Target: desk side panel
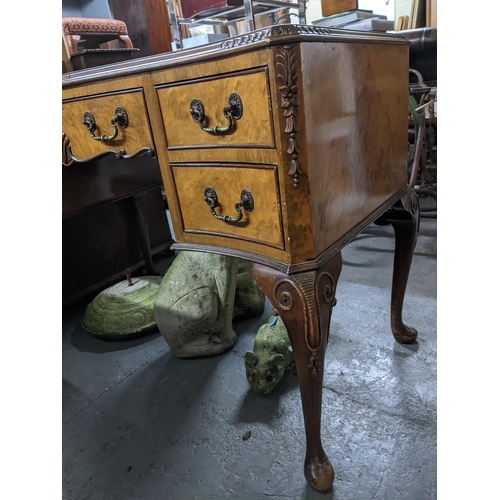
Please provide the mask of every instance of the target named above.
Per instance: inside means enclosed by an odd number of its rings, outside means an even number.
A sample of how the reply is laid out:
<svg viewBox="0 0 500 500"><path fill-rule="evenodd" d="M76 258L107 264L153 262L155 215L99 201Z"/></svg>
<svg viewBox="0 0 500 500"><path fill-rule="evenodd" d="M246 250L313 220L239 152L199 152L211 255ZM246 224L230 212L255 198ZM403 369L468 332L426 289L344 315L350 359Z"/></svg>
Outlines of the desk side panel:
<svg viewBox="0 0 500 500"><path fill-rule="evenodd" d="M310 200L315 256L320 254L404 186L407 182L408 53L407 45L320 43L309 43L301 46L304 93L304 111L306 123L308 173L311 196Z"/></svg>

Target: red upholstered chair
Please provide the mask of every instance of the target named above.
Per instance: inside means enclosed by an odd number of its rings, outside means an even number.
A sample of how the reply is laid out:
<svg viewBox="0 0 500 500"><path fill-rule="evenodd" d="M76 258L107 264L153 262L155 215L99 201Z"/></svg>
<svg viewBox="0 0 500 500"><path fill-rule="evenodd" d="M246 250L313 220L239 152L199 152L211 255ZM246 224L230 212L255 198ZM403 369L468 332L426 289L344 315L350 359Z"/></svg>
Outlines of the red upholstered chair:
<svg viewBox="0 0 500 500"><path fill-rule="evenodd" d="M63 32L67 42L68 48L71 54L76 53L78 44L88 48L93 47L98 48L99 44L118 39L123 42L126 48L132 49L133 45L128 35L127 26L123 21L112 19L88 18L62 18L62 24Z"/></svg>

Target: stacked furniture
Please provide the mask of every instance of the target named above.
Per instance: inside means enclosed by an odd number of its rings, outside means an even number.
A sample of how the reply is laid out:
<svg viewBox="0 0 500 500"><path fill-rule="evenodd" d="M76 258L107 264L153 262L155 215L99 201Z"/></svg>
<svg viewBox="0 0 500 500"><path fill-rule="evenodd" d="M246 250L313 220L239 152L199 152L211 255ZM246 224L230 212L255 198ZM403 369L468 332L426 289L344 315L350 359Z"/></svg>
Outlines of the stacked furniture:
<svg viewBox="0 0 500 500"><path fill-rule="evenodd" d="M182 31L181 26L213 25L226 27L231 35L237 35L236 23L244 21L248 32L254 30L256 26L255 16L266 13L271 16L273 24L280 22L280 18L286 17L286 22L290 22L290 15L288 9L296 9L300 24L306 24L306 11L305 0L292 1L288 0L168 0L170 10L172 17L172 28L175 38L182 40Z"/></svg>

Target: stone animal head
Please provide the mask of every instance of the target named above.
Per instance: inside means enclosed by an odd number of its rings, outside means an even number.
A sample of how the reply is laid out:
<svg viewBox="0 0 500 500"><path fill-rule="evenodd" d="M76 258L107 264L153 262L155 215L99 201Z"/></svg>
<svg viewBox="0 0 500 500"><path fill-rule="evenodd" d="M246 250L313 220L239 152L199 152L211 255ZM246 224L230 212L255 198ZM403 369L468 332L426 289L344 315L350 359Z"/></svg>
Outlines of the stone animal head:
<svg viewBox="0 0 500 500"><path fill-rule="evenodd" d="M262 394L267 394L271 392L284 375L286 368L286 362L283 355L276 353L260 353L257 356L254 352L248 351L244 356L247 379L252 389L256 392Z"/></svg>

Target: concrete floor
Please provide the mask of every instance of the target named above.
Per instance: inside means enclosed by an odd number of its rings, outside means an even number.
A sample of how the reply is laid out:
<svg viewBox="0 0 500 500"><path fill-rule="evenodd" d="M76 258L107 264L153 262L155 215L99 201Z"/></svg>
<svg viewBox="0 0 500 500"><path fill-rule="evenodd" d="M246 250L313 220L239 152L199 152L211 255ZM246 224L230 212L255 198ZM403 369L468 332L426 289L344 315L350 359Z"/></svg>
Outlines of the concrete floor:
<svg viewBox="0 0 500 500"><path fill-rule="evenodd" d="M307 486L303 474L305 443L297 374L293 368L269 396L256 395L249 387L244 370L243 354L252 348L257 328L269 318L272 309L267 301L263 316L234 323L238 339L232 351L218 357L188 360L175 358L159 332L131 341L111 342L90 337L79 324L86 304L78 304L63 312L63 469L62 484L64 500L202 500L313 499L357 500L428 500L436 498L437 479L436 408L436 218L423 218L409 281L404 311L405 322L419 329L418 343L402 346L393 340L389 324L394 238L392 227L371 225L342 251L344 264L337 290L338 305L333 310L324 384L322 440L336 473L332 492L319 494ZM160 261L157 266L166 270L169 261ZM247 431L252 431L249 440L241 439Z"/></svg>

